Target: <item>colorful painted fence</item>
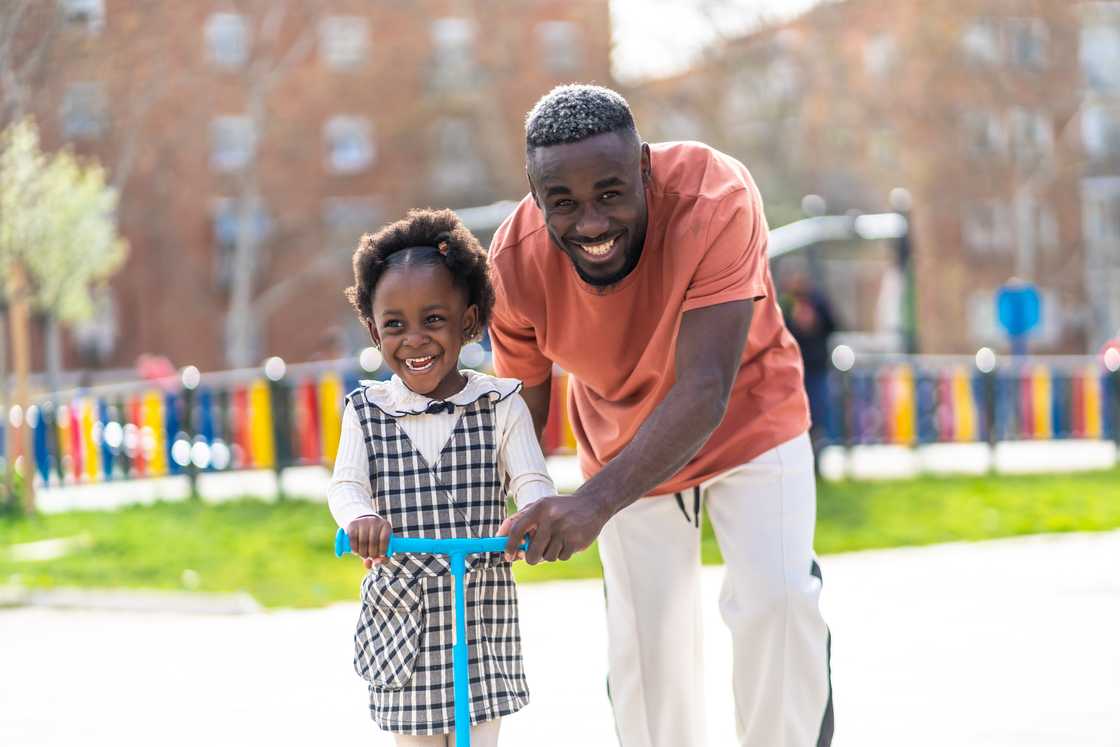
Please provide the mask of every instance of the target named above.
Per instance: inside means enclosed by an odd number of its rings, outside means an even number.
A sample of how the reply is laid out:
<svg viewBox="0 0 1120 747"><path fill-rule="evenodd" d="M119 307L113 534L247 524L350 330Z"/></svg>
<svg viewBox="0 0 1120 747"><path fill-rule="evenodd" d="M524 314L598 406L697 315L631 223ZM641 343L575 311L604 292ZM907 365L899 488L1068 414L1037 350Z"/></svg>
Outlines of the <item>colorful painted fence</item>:
<svg viewBox="0 0 1120 747"><path fill-rule="evenodd" d="M276 382L255 371L202 374L191 389L178 380L129 385L44 399L24 417L11 417L15 437L3 440L5 460L18 459L22 428L31 428L34 465L40 482L57 485L213 471L284 468L299 465L332 465L337 449L344 395L369 375L348 361L292 366ZM1095 358L1011 360L987 374L979 372L970 359L920 357L863 357L847 372L834 371L830 381L830 414L824 429L831 442L849 444L900 444L1066 438L1120 439L1120 374L1109 372ZM551 416L542 438L548 454L575 452L575 440L568 414L568 376L559 370L553 378Z"/></svg>
<svg viewBox="0 0 1120 747"><path fill-rule="evenodd" d="M969 359L913 356L907 357L863 356L861 361L849 371L830 373L829 417L824 429L830 441L848 444L915 444L953 442L1064 439L1119 439L1120 377L1093 358L1062 358L1010 360L984 374Z"/></svg>
<svg viewBox="0 0 1120 747"><path fill-rule="evenodd" d="M332 464L337 450L344 393L357 386L360 371L355 367L325 368L318 364L305 370L293 366L289 375L276 382L250 372L201 376L196 387L188 388L178 380L127 385L45 399L29 409L26 417L12 415L13 428L3 442L5 461L19 459L23 428L30 428L35 471L40 482L50 484L94 483L108 480L173 475L186 472L252 469L274 469L303 464Z"/></svg>
<svg viewBox="0 0 1120 747"><path fill-rule="evenodd" d="M255 469L281 469L295 465L333 465L339 441L344 395L370 375L351 364L291 366L277 382L258 372L231 372L201 375L192 389L177 378L156 383L137 383L44 399L31 408L26 417L15 417L7 439L0 433L6 463L19 459L23 428L31 428L34 467L40 484L58 485L174 475L192 472ZM547 452L574 451L574 440L566 413L567 378L561 373L553 379L552 417L543 436ZM389 375L381 370L376 379Z"/></svg>

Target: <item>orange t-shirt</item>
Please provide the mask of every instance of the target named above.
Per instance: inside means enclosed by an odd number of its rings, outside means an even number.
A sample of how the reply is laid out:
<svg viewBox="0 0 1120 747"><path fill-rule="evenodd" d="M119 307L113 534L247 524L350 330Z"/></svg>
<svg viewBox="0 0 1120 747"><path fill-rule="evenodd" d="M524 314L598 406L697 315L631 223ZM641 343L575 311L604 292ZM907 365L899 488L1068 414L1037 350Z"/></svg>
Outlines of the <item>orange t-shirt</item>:
<svg viewBox="0 0 1120 747"><path fill-rule="evenodd" d="M652 494L676 493L742 464L809 429L809 420L800 353L779 311L767 258L768 234L760 194L746 168L736 160L699 142L652 144L652 184L647 188L648 222L643 250L637 267L619 283L604 290L584 283L563 251L551 243L541 212L528 195L494 234L490 256L497 299L490 327L497 375L520 378L527 387L545 382L555 362L570 374L569 409L582 469L588 478L623 450L675 381L675 343L682 315L690 310L737 300L757 299L748 339L723 422L691 461Z"/></svg>

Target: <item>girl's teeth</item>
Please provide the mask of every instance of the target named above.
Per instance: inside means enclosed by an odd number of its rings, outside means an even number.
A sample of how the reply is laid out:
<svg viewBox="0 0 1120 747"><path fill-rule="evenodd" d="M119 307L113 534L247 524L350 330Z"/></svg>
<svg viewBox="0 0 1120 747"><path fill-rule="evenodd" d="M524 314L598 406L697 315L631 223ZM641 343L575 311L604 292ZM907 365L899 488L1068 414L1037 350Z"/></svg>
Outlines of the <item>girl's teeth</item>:
<svg viewBox="0 0 1120 747"><path fill-rule="evenodd" d="M432 362L433 358L431 355L427 357L423 358L406 359L406 366L413 370L420 370L426 368Z"/></svg>

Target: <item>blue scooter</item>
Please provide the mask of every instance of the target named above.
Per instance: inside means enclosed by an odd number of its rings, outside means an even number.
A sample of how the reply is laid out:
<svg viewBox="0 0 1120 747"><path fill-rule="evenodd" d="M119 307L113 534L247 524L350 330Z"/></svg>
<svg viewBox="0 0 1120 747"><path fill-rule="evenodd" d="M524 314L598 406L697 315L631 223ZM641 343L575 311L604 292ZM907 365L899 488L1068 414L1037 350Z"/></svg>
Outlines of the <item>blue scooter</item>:
<svg viewBox="0 0 1120 747"><path fill-rule="evenodd" d="M469 686L468 658L464 593L465 557L470 554L505 551L508 537L437 539L391 536L386 554L389 558L395 553L415 553L445 555L449 557L451 570L454 580L455 620L455 634L453 640L453 668L455 735L457 747L470 747ZM343 528L339 528L335 540L335 553L338 558L351 551L348 535ZM521 543L520 550L526 550L528 541Z"/></svg>

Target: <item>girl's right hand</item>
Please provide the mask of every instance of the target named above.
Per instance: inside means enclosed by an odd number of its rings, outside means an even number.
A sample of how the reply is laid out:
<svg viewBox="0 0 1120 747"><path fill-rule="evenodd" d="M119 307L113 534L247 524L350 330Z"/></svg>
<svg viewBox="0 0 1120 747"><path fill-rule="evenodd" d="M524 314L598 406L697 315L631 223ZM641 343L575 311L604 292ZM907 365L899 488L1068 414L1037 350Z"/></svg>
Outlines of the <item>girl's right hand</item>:
<svg viewBox="0 0 1120 747"><path fill-rule="evenodd" d="M372 515L357 518L349 524L346 530L350 540L351 552L363 558L363 564L368 569L386 559L385 555L388 549L392 528L388 521L379 516Z"/></svg>

